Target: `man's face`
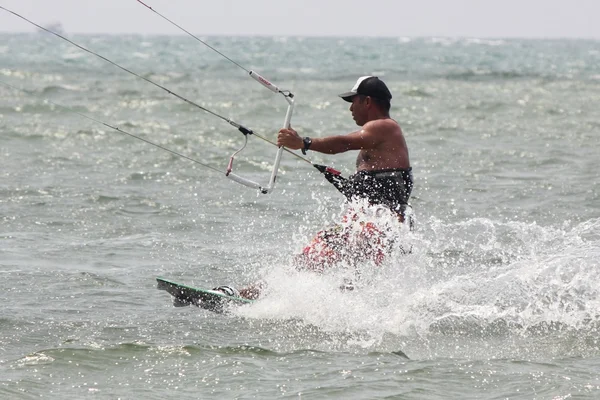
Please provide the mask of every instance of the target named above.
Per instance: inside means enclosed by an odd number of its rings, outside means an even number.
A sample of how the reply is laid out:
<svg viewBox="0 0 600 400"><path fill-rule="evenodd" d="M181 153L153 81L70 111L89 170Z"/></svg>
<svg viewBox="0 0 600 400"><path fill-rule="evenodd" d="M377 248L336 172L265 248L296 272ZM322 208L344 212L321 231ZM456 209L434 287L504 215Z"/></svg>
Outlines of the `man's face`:
<svg viewBox="0 0 600 400"><path fill-rule="evenodd" d="M349 110L351 111L353 118L358 126L363 126L367 121L367 116L366 97L359 95L357 95L352 98L352 103Z"/></svg>

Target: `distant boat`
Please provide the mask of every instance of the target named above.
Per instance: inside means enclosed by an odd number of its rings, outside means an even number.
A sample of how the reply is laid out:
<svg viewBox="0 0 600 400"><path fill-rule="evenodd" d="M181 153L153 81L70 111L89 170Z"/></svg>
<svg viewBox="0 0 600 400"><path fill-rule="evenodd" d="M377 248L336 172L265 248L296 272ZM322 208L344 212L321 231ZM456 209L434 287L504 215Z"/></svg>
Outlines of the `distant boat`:
<svg viewBox="0 0 600 400"><path fill-rule="evenodd" d="M44 25L44 28L48 30L57 33L62 34L64 33L64 29L61 23L59 22L55 22ZM37 32L40 33L47 33L46 31L38 27Z"/></svg>

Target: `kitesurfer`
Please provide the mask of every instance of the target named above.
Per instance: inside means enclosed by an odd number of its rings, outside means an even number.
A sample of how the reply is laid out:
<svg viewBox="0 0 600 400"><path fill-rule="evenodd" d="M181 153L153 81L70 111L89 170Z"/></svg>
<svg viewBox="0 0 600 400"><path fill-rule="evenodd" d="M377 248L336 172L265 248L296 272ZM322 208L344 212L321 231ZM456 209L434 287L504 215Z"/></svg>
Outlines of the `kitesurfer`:
<svg viewBox="0 0 600 400"><path fill-rule="evenodd" d="M407 214L408 202L413 186L413 180L407 145L402 131L397 121L393 120L389 113L392 96L386 84L376 76L364 76L359 78L350 91L339 95L343 99L351 104L349 109L354 120L360 129L344 135L337 135L318 138L301 137L295 129L289 128L279 130L277 144L293 150L301 149L305 155L308 150L329 154L336 154L352 150L359 150L356 164L356 173L336 187L351 201L363 199L371 206L385 209L402 223L407 222L411 224L410 218ZM329 266L340 261L348 261L352 264L368 260L377 264L381 263L390 249L392 242L385 231L372 222L357 213L355 207L353 211L343 216L341 223L318 232L314 238L295 259L297 268L321 272ZM233 295L256 300L260 295L263 283L258 283L241 289ZM340 287L345 290L352 289L353 285L350 280ZM230 295L229 287L214 288Z"/></svg>
<svg viewBox="0 0 600 400"><path fill-rule="evenodd" d="M406 141L398 122L391 118L389 113L392 95L385 83L376 76L363 76L358 79L350 91L338 95L344 100L351 103L349 110L360 129L347 134L316 138L302 137L292 127L279 130L277 144L295 150L300 148L305 155L308 150L328 154L336 154L352 150L359 150L356 162L356 173L349 177L339 189L349 200L364 199L372 206L383 206L395 214L401 223L410 218L406 214L409 199L413 186L412 170ZM348 222L358 219L356 214L344 216L342 224L320 231L310 244L304 248L299 261L312 269L322 270L326 265L350 257L355 258L370 259L379 264L385 256L383 233L371 222L362 222L362 228L359 234L363 240L348 239L353 235L348 229ZM347 251L351 241L355 251ZM358 249L355 243L360 243Z"/></svg>

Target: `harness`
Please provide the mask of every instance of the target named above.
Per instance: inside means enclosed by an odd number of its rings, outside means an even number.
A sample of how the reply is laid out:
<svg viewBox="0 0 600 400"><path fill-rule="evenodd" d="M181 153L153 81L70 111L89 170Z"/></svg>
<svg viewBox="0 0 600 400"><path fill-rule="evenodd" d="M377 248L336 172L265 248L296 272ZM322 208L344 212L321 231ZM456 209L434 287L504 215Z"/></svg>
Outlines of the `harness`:
<svg viewBox="0 0 600 400"><path fill-rule="evenodd" d="M371 171L361 170L347 178L342 177L340 172L328 167L320 165L314 165L325 177L332 184L350 201L354 198L366 198L371 205L380 204L401 215L404 215L413 186L413 179L412 168L402 169L388 169Z"/></svg>

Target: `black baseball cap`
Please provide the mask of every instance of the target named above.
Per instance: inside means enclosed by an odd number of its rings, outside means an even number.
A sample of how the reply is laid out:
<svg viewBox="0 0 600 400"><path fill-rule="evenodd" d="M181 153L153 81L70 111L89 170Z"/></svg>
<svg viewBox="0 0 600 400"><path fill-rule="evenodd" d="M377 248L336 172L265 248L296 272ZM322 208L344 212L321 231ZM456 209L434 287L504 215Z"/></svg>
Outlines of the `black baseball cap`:
<svg viewBox="0 0 600 400"><path fill-rule="evenodd" d="M353 88L348 92L337 95L347 102L352 102L352 98L357 95L362 95L377 98L389 102L392 98L391 92L390 92L385 83L375 76L362 76L357 81Z"/></svg>

